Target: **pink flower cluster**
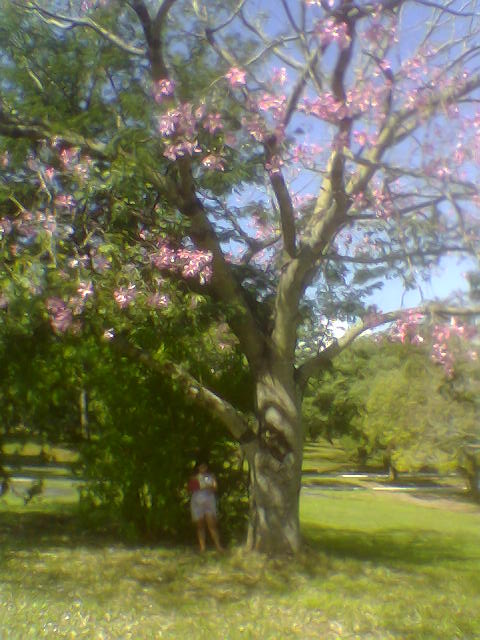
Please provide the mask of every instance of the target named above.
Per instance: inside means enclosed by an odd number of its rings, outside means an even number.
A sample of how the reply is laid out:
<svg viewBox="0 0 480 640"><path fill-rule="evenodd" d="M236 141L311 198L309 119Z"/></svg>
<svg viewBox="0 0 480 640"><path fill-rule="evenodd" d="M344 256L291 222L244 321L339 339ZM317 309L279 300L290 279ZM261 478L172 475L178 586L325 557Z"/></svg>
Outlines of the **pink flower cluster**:
<svg viewBox="0 0 480 640"><path fill-rule="evenodd" d="M224 162L222 158L214 154L210 154L204 157L202 161L202 165L208 169L224 171Z"/></svg>
<svg viewBox="0 0 480 640"><path fill-rule="evenodd" d="M158 131L163 137L171 138L171 142L167 143L163 154L167 159L174 161L181 157L202 153L202 149L199 145L197 139L200 127L214 135L223 129L223 124L221 114L217 112L207 113L204 104L194 110L191 103L184 103L158 118ZM222 159L216 154L209 153L202 163L207 169L224 170Z"/></svg>
<svg viewBox="0 0 480 640"><path fill-rule="evenodd" d="M61 150L60 155L60 159L64 168L67 169L71 168L72 164L75 163L78 158L78 149L71 147L66 147Z"/></svg>
<svg viewBox="0 0 480 640"><path fill-rule="evenodd" d="M198 276L201 283L205 284L210 281L212 274L211 263L212 259L212 255L209 251L191 250L183 247L177 250L173 249L165 244L159 243L158 249L151 257L152 264L158 269L169 269L175 271L180 272L183 277L194 277Z"/></svg>
<svg viewBox="0 0 480 640"><path fill-rule="evenodd" d="M188 155L192 156L193 154L202 152L202 150L199 146L196 140L192 141L187 140L183 140L175 144L173 143L166 146L165 150L163 155L169 160L174 161L181 157Z"/></svg>
<svg viewBox="0 0 480 640"><path fill-rule="evenodd" d="M137 296L138 292L136 288L135 284L130 284L125 287L121 287L114 291L114 299L118 306L123 309L127 307L134 301Z"/></svg>
<svg viewBox="0 0 480 640"><path fill-rule="evenodd" d="M431 356L433 361L443 366L447 376L453 375L455 358L449 343L455 337L462 339L467 339L472 337L475 333L474 327L459 324L453 317L449 325L436 325L433 330L432 335L433 343ZM469 355L472 359L476 357L476 352L470 351Z"/></svg>
<svg viewBox="0 0 480 640"><path fill-rule="evenodd" d="M431 357L433 361L441 365L444 369L447 376L452 377L454 370L455 356L451 342L453 338L467 339L472 337L475 333L475 328L458 323L456 319L452 318L449 324L442 324L435 325L432 331L432 348ZM420 344L424 342L424 338L419 334L419 326L424 319L424 315L414 310L405 313L405 317L397 322L391 334L393 338L399 340L403 343L408 342L412 344ZM473 360L479 355L474 351L470 350L467 355Z"/></svg>
<svg viewBox="0 0 480 640"><path fill-rule="evenodd" d="M165 308L169 306L170 302L170 298L167 294L163 294L157 291L148 298L147 302L151 307L158 308Z"/></svg>
<svg viewBox="0 0 480 640"><path fill-rule="evenodd" d="M236 67L231 67L229 71L225 75L225 77L233 88L238 87L244 86L246 83L246 72Z"/></svg>
<svg viewBox="0 0 480 640"><path fill-rule="evenodd" d="M277 96L266 92L257 100L257 106L258 110L266 112L270 112L275 120L280 120L284 117L286 102L286 96L284 95Z"/></svg>
<svg viewBox="0 0 480 640"><path fill-rule="evenodd" d="M423 321L425 316L421 313L415 310L408 310L401 319L397 321L391 332L392 338L398 340L403 343L408 342L415 344L423 343L423 339L419 334L419 324Z"/></svg>
<svg viewBox="0 0 480 640"><path fill-rule="evenodd" d="M73 316L72 311L62 299L57 297L51 297L46 300L46 306L49 314L51 326L56 333L64 333L71 327L73 320Z"/></svg>
<svg viewBox="0 0 480 640"><path fill-rule="evenodd" d="M299 106L299 110L303 112L307 115L312 115L317 117L320 119L333 123L337 123L349 115L347 107L343 103L336 100L333 94L326 92L326 93L314 99L305 98Z"/></svg>
<svg viewBox="0 0 480 640"><path fill-rule="evenodd" d="M287 72L285 67L282 67L278 69L274 69L272 77L271 76L271 81L274 86L277 85L283 86L287 83L288 75L287 77Z"/></svg>
<svg viewBox="0 0 480 640"><path fill-rule="evenodd" d="M337 21L332 18L328 18L325 20L318 21L315 26L315 31L322 47L326 47L331 43L336 43L340 49L346 49L350 44L351 38L348 32L348 25L344 22Z"/></svg>
<svg viewBox="0 0 480 640"><path fill-rule="evenodd" d="M243 116L241 122L244 129L258 142L263 142L267 137L267 127L265 121L257 114L254 113L247 116Z"/></svg>
<svg viewBox="0 0 480 640"><path fill-rule="evenodd" d="M167 98L173 95L175 88L175 84L172 80L166 79L162 79L155 83L154 82L153 91L153 96L155 101L160 104Z"/></svg>

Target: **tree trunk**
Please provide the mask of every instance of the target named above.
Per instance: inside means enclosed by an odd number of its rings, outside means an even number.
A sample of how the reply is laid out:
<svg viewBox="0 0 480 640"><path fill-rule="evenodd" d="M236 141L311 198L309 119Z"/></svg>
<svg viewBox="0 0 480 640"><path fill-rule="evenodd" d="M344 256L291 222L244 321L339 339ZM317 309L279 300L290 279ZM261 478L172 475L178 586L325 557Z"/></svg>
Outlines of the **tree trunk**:
<svg viewBox="0 0 480 640"><path fill-rule="evenodd" d="M477 453L473 453L465 452L466 461L465 470L465 474L467 482L469 495L476 501L480 501L480 468L477 462Z"/></svg>
<svg viewBox="0 0 480 640"><path fill-rule="evenodd" d="M88 415L88 401L87 392L85 388L80 389L79 400L80 422L80 435L82 439L90 440L89 418Z"/></svg>
<svg viewBox="0 0 480 640"><path fill-rule="evenodd" d="M247 548L273 554L294 553L299 550L301 542L299 519L299 506L303 445L300 400L292 374L288 375L286 367L279 366L260 377L257 383L256 395L259 430L256 440L244 446L250 468L250 519L247 540Z"/></svg>

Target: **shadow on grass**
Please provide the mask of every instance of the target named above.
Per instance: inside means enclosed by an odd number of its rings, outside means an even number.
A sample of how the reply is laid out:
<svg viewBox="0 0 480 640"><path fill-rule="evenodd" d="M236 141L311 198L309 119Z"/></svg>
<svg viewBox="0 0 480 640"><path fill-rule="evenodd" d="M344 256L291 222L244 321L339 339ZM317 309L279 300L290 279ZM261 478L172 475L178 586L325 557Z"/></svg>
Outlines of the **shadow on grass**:
<svg viewBox="0 0 480 640"><path fill-rule="evenodd" d="M108 546L115 542L121 543L122 541L113 529L109 530L105 527L86 526L75 509L66 507L60 510L49 511L39 506L39 509L30 509L24 512L17 510L1 510L0 515L0 542L3 550L38 549L55 546L60 547L73 547L79 545L98 548Z"/></svg>
<svg viewBox="0 0 480 640"><path fill-rule="evenodd" d="M409 576L418 577L419 588L438 588L438 574L423 576L422 567L453 564L452 571L461 574L469 551L475 554L472 538L461 534L453 536L429 530L415 532L399 529L383 529L369 533L361 531L336 529L309 523L304 524L305 548L296 558L274 559L257 554L245 554L238 548L232 548L223 557L210 551L204 555L197 554L192 547L157 545L125 545L114 533L85 528L73 509L55 513L33 510L0 511L0 551L4 557L0 565L0 579L19 600L26 598L33 602L47 599L51 606L66 607L72 602L86 602L94 611L129 610L142 616L151 604L162 614L202 616L206 608L216 610L226 605L248 604L261 609L266 598L288 602L302 592L315 601L325 582L331 580L330 587L351 595L371 584L372 597ZM472 589L478 585L478 571L462 581L472 580Z"/></svg>
<svg viewBox="0 0 480 640"><path fill-rule="evenodd" d="M363 561L370 561L378 564L401 565L428 565L444 561L464 561L470 559L480 559L480 554L473 558L469 557L468 550L472 542L468 536L459 533L454 536L440 533L436 531L420 530L414 533L405 529L382 529L372 532L339 529L319 526L308 522L303 528L304 537L308 548L314 552L321 553L331 557Z"/></svg>
<svg viewBox="0 0 480 640"><path fill-rule="evenodd" d="M465 550L471 543L471 538L458 532L454 536L427 530L381 529L373 532L327 527L308 522L302 528L308 553L318 553L336 557L383 562L395 561L414 564L429 564L440 559L445 560L468 560ZM132 543L120 535L114 527L98 526L86 523L74 508L65 507L63 510L47 511L41 508L24 512L17 510L1 510L0 515L0 538L3 548L17 549L42 548L55 546L68 548L79 545L98 548L119 544L129 547L156 546L171 548L177 545L163 541L143 544L139 542ZM185 548L183 539L177 546Z"/></svg>

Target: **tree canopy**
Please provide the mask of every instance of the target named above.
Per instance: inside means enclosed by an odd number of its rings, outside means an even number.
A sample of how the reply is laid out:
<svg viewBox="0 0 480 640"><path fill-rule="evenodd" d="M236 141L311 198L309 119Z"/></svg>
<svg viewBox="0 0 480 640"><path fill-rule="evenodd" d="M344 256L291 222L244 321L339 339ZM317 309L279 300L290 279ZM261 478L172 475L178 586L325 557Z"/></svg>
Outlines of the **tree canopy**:
<svg viewBox="0 0 480 640"><path fill-rule="evenodd" d="M366 296L398 275L409 289L448 253L478 259L478 144L480 132L479 9L476 1L441 3L424 0L327 0L286 0L259 8L255 1L203 2L196 0L2 1L0 102L1 302L3 316L24 318L33 306L59 336L87 328L123 353L176 380L188 396L215 415L241 443L251 469L250 543L260 549L296 550L300 543L298 512L303 435L300 406L305 383L367 328L400 319L399 332L407 336L423 313L438 320L467 310L459 305L425 305L406 316L403 311L384 313L363 303ZM226 350L241 354L252 381L249 398L225 395L215 384L215 358ZM183 322L186 335L203 317L212 337L197 344L212 375L202 378L168 337L171 324ZM356 323L341 339L328 340L328 322L342 318ZM446 333L437 328L437 359L443 360L449 334L463 332L460 323ZM308 332L311 352L299 349L298 336Z"/></svg>

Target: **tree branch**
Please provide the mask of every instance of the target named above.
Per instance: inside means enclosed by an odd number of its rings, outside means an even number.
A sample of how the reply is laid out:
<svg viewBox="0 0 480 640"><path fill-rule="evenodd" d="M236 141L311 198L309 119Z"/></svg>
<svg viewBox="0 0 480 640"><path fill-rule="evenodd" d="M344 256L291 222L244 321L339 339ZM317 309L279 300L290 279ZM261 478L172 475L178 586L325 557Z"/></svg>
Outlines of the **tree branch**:
<svg viewBox="0 0 480 640"><path fill-rule="evenodd" d="M245 297L242 287L235 278L229 264L226 261L218 237L202 203L198 198L189 158L183 157L177 160L176 164L179 178L176 205L179 210L190 222L190 229L189 234L197 248L208 251L212 254L212 278L210 284L211 289L215 298L229 306L231 315L229 323L233 331L239 340L250 364L254 370L258 370L262 363L266 344L266 338L254 314Z"/></svg>
<svg viewBox="0 0 480 640"><path fill-rule="evenodd" d="M145 49L134 47L115 34L101 26L90 18L72 17L50 11L40 6L35 2L17 2L15 3L22 8L34 12L45 22L62 29L68 29L74 27L84 27L89 28L108 41L126 53L137 56L144 57L147 53Z"/></svg>
<svg viewBox="0 0 480 640"><path fill-rule="evenodd" d="M234 408L231 404L203 385L193 376L179 365L168 360L157 360L148 352L131 344L124 336L118 335L111 340L112 346L122 354L142 364L150 370L166 375L179 382L184 393L197 404L207 410L226 426L234 438L241 442L250 440L256 437L254 431L255 427L250 424L241 413Z"/></svg>
<svg viewBox="0 0 480 640"><path fill-rule="evenodd" d="M319 374L328 364L357 338L366 331L399 319L410 313L416 313L427 316L436 316L448 318L458 316L467 317L480 315L480 307L461 307L448 306L438 303L430 303L424 306L398 310L386 313L372 314L360 320L348 329L343 336L335 340L322 351L301 365L297 371L297 380L302 388L311 377Z"/></svg>
<svg viewBox="0 0 480 640"><path fill-rule="evenodd" d="M162 48L163 44L162 39L162 30L169 11L177 0L164 0L157 13L154 19L151 18L147 6L143 0L132 0L130 4L133 10L136 14L141 24L144 33L148 48L148 56L152 70L152 76L154 81L168 78L169 74L164 60Z"/></svg>
<svg viewBox="0 0 480 640"><path fill-rule="evenodd" d="M23 123L13 119L0 110L0 135L7 137L19 139L24 138L34 141L55 139L60 142L72 147L78 147L87 152L93 157L99 158L103 159L107 157L107 145L101 142L92 140L72 131L55 132L50 129L47 124L39 121L28 123Z"/></svg>

